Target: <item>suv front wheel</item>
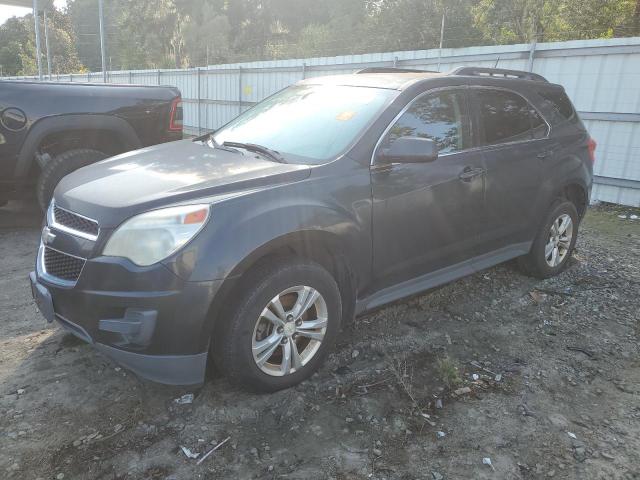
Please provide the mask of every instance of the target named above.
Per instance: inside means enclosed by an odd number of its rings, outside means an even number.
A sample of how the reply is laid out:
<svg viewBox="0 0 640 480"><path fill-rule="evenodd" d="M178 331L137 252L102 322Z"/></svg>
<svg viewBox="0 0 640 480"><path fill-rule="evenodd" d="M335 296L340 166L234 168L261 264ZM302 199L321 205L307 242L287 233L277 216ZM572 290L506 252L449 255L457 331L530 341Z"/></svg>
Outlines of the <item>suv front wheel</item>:
<svg viewBox="0 0 640 480"><path fill-rule="evenodd" d="M573 203L567 200L561 199L554 203L541 229L536 237L529 253L519 259L519 263L524 272L538 278L548 278L559 274L566 266L573 251L577 239L579 220L577 211Z"/></svg>
<svg viewBox="0 0 640 480"><path fill-rule="evenodd" d="M331 274L318 264L304 260L290 261L280 259L267 263L252 271L240 289L242 293L230 316L226 318L212 345L214 359L219 370L233 383L253 391L270 392L290 387L309 377L320 367L331 348L340 329L342 308L339 288Z"/></svg>

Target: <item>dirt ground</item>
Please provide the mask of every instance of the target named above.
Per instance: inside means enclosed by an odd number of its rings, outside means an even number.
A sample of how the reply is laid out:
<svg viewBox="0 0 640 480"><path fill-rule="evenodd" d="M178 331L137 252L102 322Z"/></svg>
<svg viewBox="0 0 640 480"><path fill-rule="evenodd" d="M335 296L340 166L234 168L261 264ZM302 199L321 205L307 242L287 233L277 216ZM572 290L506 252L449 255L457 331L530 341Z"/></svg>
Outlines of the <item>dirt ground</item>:
<svg viewBox="0 0 640 480"><path fill-rule="evenodd" d="M568 270L557 278L541 281L522 276L511 263L497 267L355 320L345 328L333 355L319 373L296 388L270 395L252 395L230 387L222 377L213 379L194 392L143 382L59 328L47 326L31 300L27 276L33 265L40 221L34 206L14 202L0 212L0 478L15 479L405 479L640 479L640 298L640 221L618 216L639 213L628 208L592 207L582 227L576 254ZM201 455L231 437L201 464L185 455L181 446ZM178 404L174 400L187 392L195 395L192 403Z"/></svg>

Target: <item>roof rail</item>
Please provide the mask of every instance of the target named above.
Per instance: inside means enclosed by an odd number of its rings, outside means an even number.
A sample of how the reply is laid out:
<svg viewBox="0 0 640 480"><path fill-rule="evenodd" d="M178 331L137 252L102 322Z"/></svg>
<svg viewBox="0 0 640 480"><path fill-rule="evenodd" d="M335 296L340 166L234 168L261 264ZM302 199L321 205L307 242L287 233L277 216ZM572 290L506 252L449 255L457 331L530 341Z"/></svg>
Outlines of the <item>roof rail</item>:
<svg viewBox="0 0 640 480"><path fill-rule="evenodd" d="M435 71L424 70L404 68L390 67L368 67L355 72L357 74L380 73L440 73Z"/></svg>
<svg viewBox="0 0 640 480"><path fill-rule="evenodd" d="M549 83L543 76L530 72L516 70L492 68L480 67L460 67L450 72L450 75L477 76L485 76L505 78L516 78L526 80L545 82Z"/></svg>

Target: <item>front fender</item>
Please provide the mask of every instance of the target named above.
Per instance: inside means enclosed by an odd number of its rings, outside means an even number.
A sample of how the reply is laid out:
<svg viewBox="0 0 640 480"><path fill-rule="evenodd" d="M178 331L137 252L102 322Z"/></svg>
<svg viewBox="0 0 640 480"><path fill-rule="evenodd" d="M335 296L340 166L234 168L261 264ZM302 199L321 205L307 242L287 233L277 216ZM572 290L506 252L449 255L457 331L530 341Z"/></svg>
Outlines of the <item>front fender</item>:
<svg viewBox="0 0 640 480"><path fill-rule="evenodd" d="M323 248L330 252L337 249L358 266L362 266L370 255L360 253L354 248L367 233L357 218L336 206L316 204L279 204L275 202L262 202L256 207L243 209L239 204L233 208L222 208L218 211L213 207L211 232L203 236L212 239L198 246L198 258L190 277L191 281L203 281L224 278L242 273L258 259L278 249L294 245L310 256L317 250ZM368 250L363 244L362 252Z"/></svg>
<svg viewBox="0 0 640 480"><path fill-rule="evenodd" d="M184 278L194 281L206 281L223 279L243 272L243 265L250 265L253 260L294 240L303 251L311 252L320 244L324 247L337 247L353 266L354 273L359 276L370 274L371 258L371 201L368 169L361 169L354 162L351 169L343 164L316 171L307 179L296 183L274 186L240 195L213 204L210 221L203 231L179 256L172 260L174 271ZM337 167L340 171L339 175L334 172Z"/></svg>

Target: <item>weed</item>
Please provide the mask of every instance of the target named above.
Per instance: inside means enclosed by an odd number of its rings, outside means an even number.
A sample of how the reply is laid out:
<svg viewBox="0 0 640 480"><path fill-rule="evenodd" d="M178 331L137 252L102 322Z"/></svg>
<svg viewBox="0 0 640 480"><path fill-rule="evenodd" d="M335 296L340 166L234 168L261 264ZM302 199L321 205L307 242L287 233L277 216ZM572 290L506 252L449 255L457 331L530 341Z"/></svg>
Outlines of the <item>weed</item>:
<svg viewBox="0 0 640 480"><path fill-rule="evenodd" d="M445 357L438 360L437 365L437 370L440 378L445 384L448 388L452 388L462 383L462 380L458 372L458 368L453 360L452 361L449 357Z"/></svg>

